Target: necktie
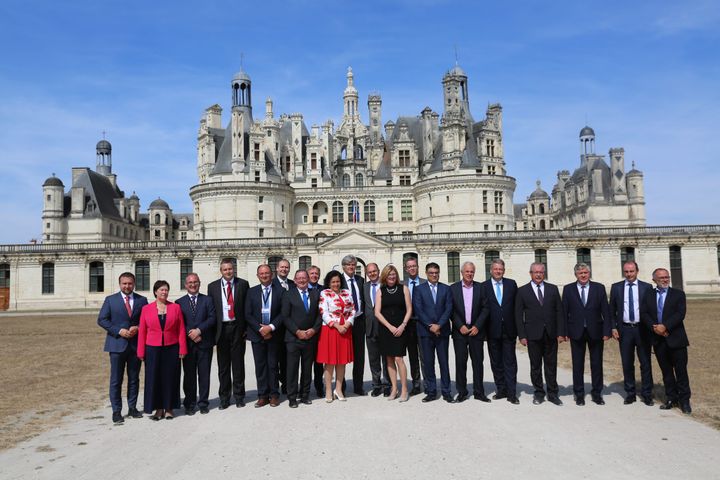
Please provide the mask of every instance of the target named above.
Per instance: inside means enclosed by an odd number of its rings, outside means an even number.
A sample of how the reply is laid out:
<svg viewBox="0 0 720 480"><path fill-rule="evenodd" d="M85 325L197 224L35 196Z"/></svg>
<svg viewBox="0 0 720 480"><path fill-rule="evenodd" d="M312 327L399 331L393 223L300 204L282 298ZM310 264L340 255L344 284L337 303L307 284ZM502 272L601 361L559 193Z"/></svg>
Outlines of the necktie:
<svg viewBox="0 0 720 480"><path fill-rule="evenodd" d="M410 292L411 300L413 295L415 286L417 285L417 281L416 280L412 280L410 284L411 284Z"/></svg>
<svg viewBox="0 0 720 480"><path fill-rule="evenodd" d="M358 300L355 289L355 281L354 277L350 277L350 281L351 283L350 287L352 295L353 303L356 310L357 313L359 310L360 304L359 306Z"/></svg>
<svg viewBox="0 0 720 480"><path fill-rule="evenodd" d="M282 280L281 282L281 286L287 291L289 290L289 286L287 280Z"/></svg>
<svg viewBox="0 0 720 480"><path fill-rule="evenodd" d="M495 285L495 291L498 304L502 305L502 291L500 287L501 283L500 282L496 282Z"/></svg>
<svg viewBox="0 0 720 480"><path fill-rule="evenodd" d="M628 288L628 301L629 319L630 323L635 323L634 298L633 289L634 283L629 283Z"/></svg>
<svg viewBox="0 0 720 480"><path fill-rule="evenodd" d="M657 320L658 324L662 324L663 314L664 302L664 298L666 290L663 288L658 288L657 307Z"/></svg>
<svg viewBox="0 0 720 480"><path fill-rule="evenodd" d="M538 300L541 306L544 304L544 297L540 285L537 285L538 295Z"/></svg>
<svg viewBox="0 0 720 480"><path fill-rule="evenodd" d="M228 313L228 317L231 321L235 319L234 304L234 300L233 295L232 286L230 282L226 282L227 288L226 294L227 298L227 303L229 307Z"/></svg>
<svg viewBox="0 0 720 480"><path fill-rule="evenodd" d="M583 306L586 306L586 292L585 294L586 285L581 285L581 298Z"/></svg>
<svg viewBox="0 0 720 480"><path fill-rule="evenodd" d="M431 290L434 304L435 302L436 304L437 294L436 289L436 285L432 285L431 283Z"/></svg>
<svg viewBox="0 0 720 480"><path fill-rule="evenodd" d="M309 306L307 289L302 292L303 304L304 302L305 311L308 312L309 310Z"/></svg>
<svg viewBox="0 0 720 480"><path fill-rule="evenodd" d="M196 296L192 295L194 296L190 296L190 302L191 308L193 315L196 313Z"/></svg>
<svg viewBox="0 0 720 480"><path fill-rule="evenodd" d="M371 302L373 306L374 306L376 295L376 285L374 282L371 286Z"/></svg>
<svg viewBox="0 0 720 480"><path fill-rule="evenodd" d="M125 297L125 306L129 317L132 317L132 309L130 305L130 298L127 294Z"/></svg>

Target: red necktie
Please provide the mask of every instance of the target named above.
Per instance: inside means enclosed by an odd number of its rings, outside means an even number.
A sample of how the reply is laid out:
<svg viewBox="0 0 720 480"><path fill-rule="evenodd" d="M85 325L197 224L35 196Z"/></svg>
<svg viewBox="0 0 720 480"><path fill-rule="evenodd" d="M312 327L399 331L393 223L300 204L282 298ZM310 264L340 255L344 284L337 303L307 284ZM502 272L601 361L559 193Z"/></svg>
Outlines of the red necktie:
<svg viewBox="0 0 720 480"><path fill-rule="evenodd" d="M129 296L126 295L125 298L125 304L127 312L130 318L131 316L132 318L132 309L129 300Z"/></svg>
<svg viewBox="0 0 720 480"><path fill-rule="evenodd" d="M229 307L228 316L229 319L233 320L235 319L234 306L234 301L231 283L227 281L227 303Z"/></svg>

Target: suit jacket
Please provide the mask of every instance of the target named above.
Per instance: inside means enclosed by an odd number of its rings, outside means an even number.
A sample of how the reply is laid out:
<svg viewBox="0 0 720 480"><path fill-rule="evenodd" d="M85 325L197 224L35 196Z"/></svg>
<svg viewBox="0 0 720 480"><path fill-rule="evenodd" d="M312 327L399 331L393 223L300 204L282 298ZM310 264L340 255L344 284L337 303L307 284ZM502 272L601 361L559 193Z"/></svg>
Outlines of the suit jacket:
<svg viewBox="0 0 720 480"><path fill-rule="evenodd" d="M565 323L562 303L558 287L544 281L543 305L540 305L535 292L536 288L534 282L529 282L518 289L515 301L515 316L519 339L538 340L543 339L543 333L546 328L550 337L565 336Z"/></svg>
<svg viewBox="0 0 720 480"><path fill-rule="evenodd" d="M565 317L566 334L571 338L577 340L583 337L584 325L587 325L588 336L595 341L602 338L611 336L612 325L606 290L603 284L590 281L586 289L586 302L584 306L575 281L564 286L562 300Z"/></svg>
<svg viewBox="0 0 720 480"><path fill-rule="evenodd" d="M194 313L192 309L189 295L186 295L176 300L182 311L185 322L186 334L191 330L197 328L201 330L201 340L197 345L201 348L211 348L215 345L216 325L216 313L213 301L209 296L202 294L198 292L196 300L196 309Z"/></svg>
<svg viewBox="0 0 720 480"><path fill-rule="evenodd" d="M319 289L308 289L309 303L309 308L306 313L302 298L297 288L292 288L282 296L282 300L281 315L286 329L285 336L285 342L295 342L301 344L311 343L317 340L322 322L318 309L319 293ZM317 332L310 340L301 340L294 334L298 330L306 330L312 328Z"/></svg>
<svg viewBox="0 0 720 480"><path fill-rule="evenodd" d="M246 322L244 317L245 311L245 300L249 285L247 281L236 276L234 279L234 308L235 320L244 334L246 327ZM208 296L212 298L214 304L216 315L216 329L215 342L218 343L222 330L223 316L223 303L222 278L210 283L207 288Z"/></svg>
<svg viewBox="0 0 720 480"><path fill-rule="evenodd" d="M253 344L265 341L259 333L262 323L263 293L263 285L257 285L249 289L246 301L245 314L245 318L247 322L247 337ZM272 282L271 287L270 322L275 329L272 335L271 341L278 341L282 339L281 335L282 333L281 328L283 321L281 314L282 306L282 297L287 293L279 283Z"/></svg>
<svg viewBox="0 0 720 480"><path fill-rule="evenodd" d="M613 284L611 287L610 300L610 311L612 326L613 329L619 329L623 322L624 310L624 292L625 280ZM647 294L652 292L652 287L649 283L637 280L638 288L638 299L634 299L640 307L642 305L642 301ZM646 328L640 330L646 335L648 332ZM639 317L637 321L641 320Z"/></svg>
<svg viewBox="0 0 720 480"><path fill-rule="evenodd" d="M514 340L517 336L517 329L515 319L515 300L518 287L515 281L504 277L502 281L503 288L502 305L498 303L494 285L492 278L481 283L486 300L486 305L489 313L488 330L488 338L495 339L499 339L504 336Z"/></svg>
<svg viewBox="0 0 720 480"><path fill-rule="evenodd" d="M473 292L471 318L471 323L468 328L475 326L479 331L476 339L485 339L487 334L487 328L489 313L486 305L487 301L484 291L480 283L473 281ZM460 332L461 326L466 325L466 312L463 293L463 280L453 283L450 287L453 308L452 315L452 336L463 336Z"/></svg>
<svg viewBox="0 0 720 480"><path fill-rule="evenodd" d="M132 326L139 326L140 316L143 306L147 305L147 298L134 292L132 294L133 301L132 316L128 315L122 292L119 292L106 297L98 315L97 324L107 332L104 348L105 352L117 353L126 351L128 345L135 349L137 345L137 336L127 339L119 335L120 329L128 329Z"/></svg>
<svg viewBox="0 0 720 480"><path fill-rule="evenodd" d="M669 348L676 349L689 346L689 341L684 326L684 320L686 313L686 297L684 291L670 287L667 290L663 307L663 314L662 323L667 328L669 335L666 337L662 337L652 332L653 343L665 340ZM653 325L657 325L657 290L653 289L644 299L641 305L641 320L651 331Z"/></svg>
<svg viewBox="0 0 720 480"><path fill-rule="evenodd" d="M145 346L165 346L179 344L179 353L183 355L187 354L186 332L182 312L180 306L169 301L166 306L166 318L164 327L162 329L157 310L157 302L153 302L144 306L141 313L138 336L138 341L137 354L138 358L145 358Z"/></svg>
<svg viewBox="0 0 720 480"><path fill-rule="evenodd" d="M430 324L439 324L441 328L441 336L449 336L451 330L450 325L451 323L450 318L452 314L453 302L450 287L438 281L437 287L436 302L433 301L430 284L426 282L416 286L414 292L412 300L413 310L415 312L417 320L417 330L418 336L427 337L435 335L429 331Z"/></svg>
<svg viewBox="0 0 720 480"><path fill-rule="evenodd" d="M366 302L366 298L364 288L365 281L362 277L358 275L354 275L355 282L357 286L360 297L359 299L363 310L359 313L363 314ZM345 279L344 271L341 275L341 289L347 289L352 294L349 283ZM357 306L354 307L357 309Z"/></svg>
<svg viewBox="0 0 720 480"><path fill-rule="evenodd" d="M273 279L272 284L274 286L280 287L284 292L285 290L276 275ZM289 289L295 286L295 284L293 280L288 277L286 281L287 281Z"/></svg>
<svg viewBox="0 0 720 480"><path fill-rule="evenodd" d="M424 278L423 278L419 276L415 278L418 281L418 285L416 285L416 287L422 284L427 282L428 281ZM410 289L410 279L408 278L403 282L405 286L409 289ZM411 315L411 319L416 320L417 318L416 313L413 306L413 311ZM411 294L411 299L413 298L414 292L414 290Z"/></svg>
<svg viewBox="0 0 720 480"><path fill-rule="evenodd" d="M364 285L364 295L365 301L364 305L365 321L365 333L367 337L376 337L379 333L379 324L374 312L374 298L371 299L372 295L371 288L373 282L367 281ZM378 278L376 293L380 291L381 285Z"/></svg>

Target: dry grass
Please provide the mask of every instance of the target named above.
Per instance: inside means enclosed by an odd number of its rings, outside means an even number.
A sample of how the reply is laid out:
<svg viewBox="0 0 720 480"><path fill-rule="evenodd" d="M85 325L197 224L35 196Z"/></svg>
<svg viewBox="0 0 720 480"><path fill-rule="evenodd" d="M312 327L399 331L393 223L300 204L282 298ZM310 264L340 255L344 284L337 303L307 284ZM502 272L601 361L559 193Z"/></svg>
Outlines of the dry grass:
<svg viewBox="0 0 720 480"><path fill-rule="evenodd" d="M690 299L688 303L688 308L685 325L691 346L689 348L689 375L692 394L691 401L694 417L720 430L720 357L714 344L718 334L713 330L720 324L720 299ZM623 380L621 363L618 343L610 339L605 345L604 362L604 376L605 384L614 390L624 392L622 384ZM662 375L654 354L652 358L653 378L655 383L654 394L656 399L664 399L664 390L662 384ZM571 369L570 345L564 342L559 349L558 363L561 367ZM640 382L639 364L636 358L636 381ZM589 374L589 359L586 358L586 374Z"/></svg>
<svg viewBox="0 0 720 480"><path fill-rule="evenodd" d="M0 385L4 386L0 400L0 450L6 449L58 424L65 415L79 411L89 411L108 404L109 361L107 354L102 351L105 333L96 325L95 315L0 317L0 330L5 338L0 353ZM714 348L715 326L720 324L720 299L709 300L691 300L688 305L687 329L691 344L689 366L694 414L696 418L720 430L720 357ZM605 350L605 382L616 390L622 390L622 373L617 343L609 341ZM570 353L568 344L562 344L559 356L559 365L570 369ZM662 398L661 376L657 364L653 359L656 396Z"/></svg>

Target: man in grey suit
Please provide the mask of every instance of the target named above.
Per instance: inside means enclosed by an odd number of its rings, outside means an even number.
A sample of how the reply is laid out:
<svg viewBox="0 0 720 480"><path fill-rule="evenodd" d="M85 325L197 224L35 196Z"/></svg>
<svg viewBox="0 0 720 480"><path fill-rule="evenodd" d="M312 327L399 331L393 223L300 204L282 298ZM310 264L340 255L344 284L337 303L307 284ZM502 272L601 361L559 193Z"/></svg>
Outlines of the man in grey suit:
<svg viewBox="0 0 720 480"><path fill-rule="evenodd" d="M417 325L417 317L415 312L413 312L406 330L408 338L407 343L410 370L413 386L410 395L416 395L422 392L422 384L421 369L422 357L419 344L416 325ZM410 257L405 260L404 268L407 275L405 285L409 288L411 299L412 299L414 288L426 282L426 279L418 277L419 270L417 257Z"/></svg>
<svg viewBox="0 0 720 480"><path fill-rule="evenodd" d="M386 356L380 354L379 345L379 324L374 312L376 293L380 290L379 269L377 263L368 263L366 268L367 280L364 285L365 311L365 327L366 341L372 380L372 387L371 396L376 397L383 393L388 397L390 392L390 387Z"/></svg>

